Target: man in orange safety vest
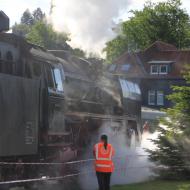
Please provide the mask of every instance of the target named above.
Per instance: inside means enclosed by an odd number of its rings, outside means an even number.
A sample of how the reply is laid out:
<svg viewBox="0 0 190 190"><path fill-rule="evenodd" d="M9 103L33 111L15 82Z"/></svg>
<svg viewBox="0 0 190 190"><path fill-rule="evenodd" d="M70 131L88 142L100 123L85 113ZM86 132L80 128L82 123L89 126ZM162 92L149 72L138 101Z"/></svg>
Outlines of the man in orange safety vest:
<svg viewBox="0 0 190 190"><path fill-rule="evenodd" d="M98 182L99 186L99 190L110 190L110 183L111 173L113 172L114 168L114 163L113 165L112 157L113 157L115 152L113 146L110 144L108 144L108 138L105 134L101 136L100 142L94 145L94 149L93 152L95 159L95 169Z"/></svg>

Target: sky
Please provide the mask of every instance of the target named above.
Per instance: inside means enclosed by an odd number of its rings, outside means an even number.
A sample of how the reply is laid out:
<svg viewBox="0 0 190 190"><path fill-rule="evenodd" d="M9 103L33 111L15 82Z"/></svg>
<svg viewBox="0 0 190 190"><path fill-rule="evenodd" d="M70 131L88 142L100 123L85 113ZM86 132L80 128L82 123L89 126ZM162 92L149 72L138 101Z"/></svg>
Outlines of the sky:
<svg viewBox="0 0 190 190"><path fill-rule="evenodd" d="M111 40L116 35L112 29L116 27L116 23L122 20L126 20L130 14L129 15L129 10L134 9L142 10L145 0L53 0L54 8L50 20L53 24L55 30L62 32L66 32L70 34L71 41L70 46L77 47L89 52L94 52L100 54L102 49L105 47L105 42ZM50 4L51 0L0 0L0 10L2 10L9 16L10 20L10 24L12 25L16 22L20 23L20 18L23 12L28 8L31 12L39 6L48 16L50 9ZM190 5L189 0L182 0L182 7L186 9L190 15ZM152 2L165 1L167 0L152 0Z"/></svg>

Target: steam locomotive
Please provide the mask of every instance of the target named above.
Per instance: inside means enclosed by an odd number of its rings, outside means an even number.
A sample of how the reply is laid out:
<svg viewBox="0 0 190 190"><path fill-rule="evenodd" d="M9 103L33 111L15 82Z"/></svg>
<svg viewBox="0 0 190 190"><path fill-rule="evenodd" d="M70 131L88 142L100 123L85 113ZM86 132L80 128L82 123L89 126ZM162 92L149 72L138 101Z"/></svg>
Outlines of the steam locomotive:
<svg viewBox="0 0 190 190"><path fill-rule="evenodd" d="M102 68L100 64L96 64L84 59L74 56L68 55L63 51L48 51L36 45L28 43L22 38L13 34L7 33L1 33L0 36L0 134L0 162L64 162L76 159L82 154L87 146L92 143L91 139L103 125L106 121L112 131L119 130L122 125L126 132L126 137L130 145L131 131L133 131L138 140L140 139L141 127L141 95L139 87L136 83L126 80L120 76L114 76ZM30 167L30 172L26 172L27 168L20 167L22 171L18 172L19 168L13 165L4 167L0 164L0 181L8 179L15 173L14 178L18 173L22 174L22 178L27 176L27 173L32 173Z"/></svg>

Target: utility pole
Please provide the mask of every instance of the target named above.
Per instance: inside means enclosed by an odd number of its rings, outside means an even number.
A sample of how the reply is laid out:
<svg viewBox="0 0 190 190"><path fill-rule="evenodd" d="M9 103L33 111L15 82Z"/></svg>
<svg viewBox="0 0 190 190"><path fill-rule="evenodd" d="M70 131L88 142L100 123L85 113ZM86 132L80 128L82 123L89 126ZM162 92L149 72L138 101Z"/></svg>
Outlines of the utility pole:
<svg viewBox="0 0 190 190"><path fill-rule="evenodd" d="M53 10L55 6L54 1L55 0L51 0L50 5L50 10L49 15L50 17L53 13Z"/></svg>

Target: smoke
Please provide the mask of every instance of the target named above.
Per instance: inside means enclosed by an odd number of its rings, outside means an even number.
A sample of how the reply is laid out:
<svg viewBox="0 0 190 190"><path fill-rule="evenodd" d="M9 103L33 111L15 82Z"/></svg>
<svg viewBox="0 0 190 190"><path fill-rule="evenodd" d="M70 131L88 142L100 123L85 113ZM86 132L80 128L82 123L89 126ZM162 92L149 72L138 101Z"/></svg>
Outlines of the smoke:
<svg viewBox="0 0 190 190"><path fill-rule="evenodd" d="M105 46L105 42L113 38L115 34L112 29L116 26L115 21L123 12L127 10L132 0L80 0L82 1L76 0L68 0L70 1L65 0L61 1L62 0L53 0L54 7L51 16L51 20L56 30L66 32L70 34L71 40L70 44L74 47L78 47L88 52L95 52L100 53L102 49Z"/></svg>
<svg viewBox="0 0 190 190"><path fill-rule="evenodd" d="M97 137L104 133L108 135L109 142L115 147L116 153L114 160L115 167L115 171L112 175L111 180L111 185L122 184L127 184L140 182L148 180L154 176L150 168L153 164L148 159L148 153L144 151L144 148L154 149L155 147L150 140L157 138L158 133L151 134L147 133L143 134L142 138L141 147L136 147L138 146L136 137L134 132L131 139L131 146L129 147L126 140L126 130L124 123L119 126L116 122L111 124L110 122L105 122L100 129L99 132L94 139L97 143ZM83 190L89 190L89 186L91 190L96 190L98 185L95 173L93 173L89 175L83 175L79 177L80 183ZM83 165L81 168L81 172L89 171L92 167L92 162L87 165ZM89 153L92 154L92 145L87 151L86 158L89 157Z"/></svg>

